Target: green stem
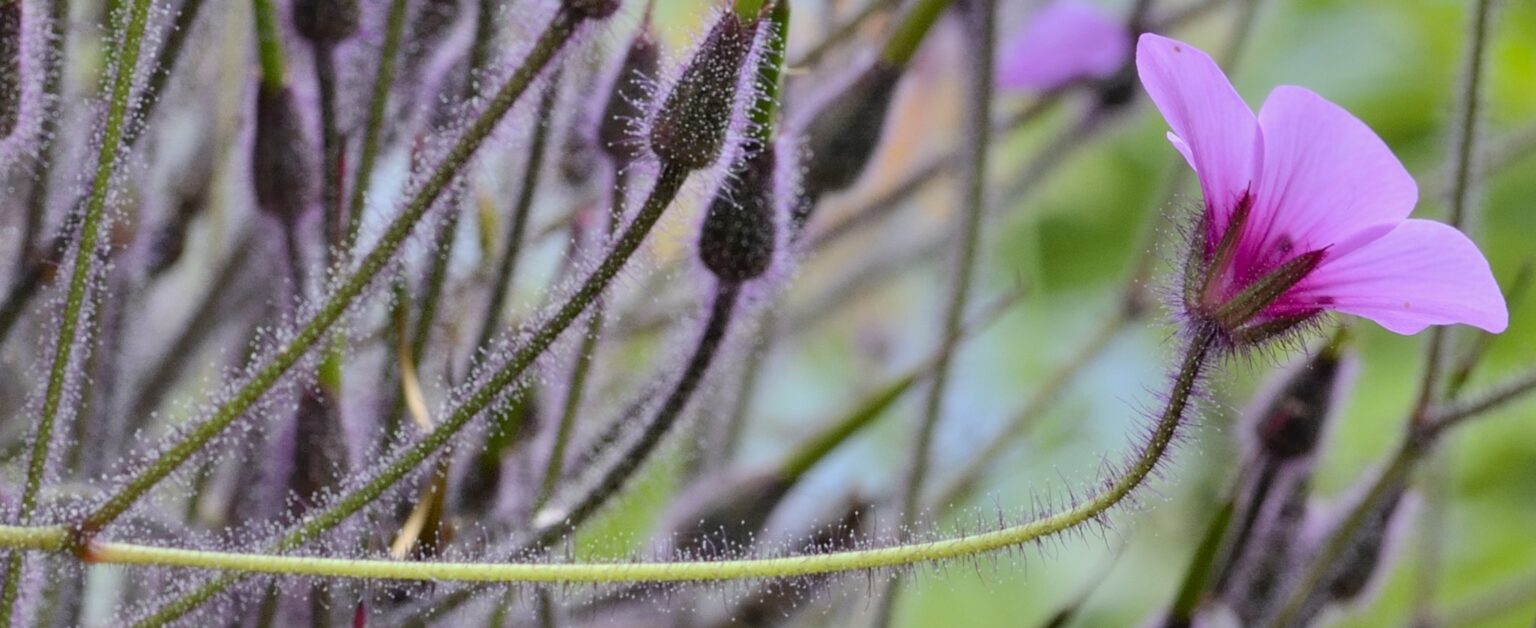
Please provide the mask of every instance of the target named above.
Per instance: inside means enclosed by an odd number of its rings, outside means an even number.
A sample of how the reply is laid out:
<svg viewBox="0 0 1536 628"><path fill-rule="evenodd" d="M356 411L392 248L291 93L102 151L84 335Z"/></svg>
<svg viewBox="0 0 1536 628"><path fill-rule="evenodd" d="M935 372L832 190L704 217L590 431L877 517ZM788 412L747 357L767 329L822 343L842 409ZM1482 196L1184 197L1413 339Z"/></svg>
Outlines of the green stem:
<svg viewBox="0 0 1536 628"><path fill-rule="evenodd" d="M516 275L528 221L544 162L549 132L549 123L559 90L559 81L557 76L546 85L540 102L523 175L505 236L502 251L492 278L493 286L481 324L479 335L474 345L477 349L485 347L501 327L505 303Z"/></svg>
<svg viewBox="0 0 1536 628"><path fill-rule="evenodd" d="M253 16L256 34L262 85L274 93L282 91L286 86L285 66L276 10L272 0L252 0Z"/></svg>
<svg viewBox="0 0 1536 628"><path fill-rule="evenodd" d="M965 62L971 66L966 73L966 151L964 158L962 211L955 232L955 242L958 249L943 322L943 350L927 392L910 453L912 462L903 481L899 515L901 523L898 533L904 541L918 520L920 502L930 466L933 434L944 411L944 402L953 361L953 348L962 325L972 286L981 229L987 206L986 181L992 95L996 0L969 0L963 5L968 46ZM880 601L880 624L887 624L901 587L894 580Z"/></svg>
<svg viewBox="0 0 1536 628"><path fill-rule="evenodd" d="M902 544L882 548L774 558L687 562L490 564L329 558L189 550L110 542L93 542L84 556L90 563L190 568L231 572L379 580L542 583L619 583L709 581L780 578L884 568L970 557L1012 547L1062 532L1101 518L1141 487L1164 458L1182 424L1191 399L1208 361L1213 336L1206 332L1189 341L1165 408L1148 439L1121 475L1097 495L1063 511L990 532L928 542ZM57 527L0 526L0 546L24 550L61 551L69 546L69 532ZM226 575L220 581L234 581L238 576Z"/></svg>
<svg viewBox="0 0 1536 628"><path fill-rule="evenodd" d="M377 245L361 261L357 270L340 284L312 318L242 386L208 418L194 425L175 442L154 456L153 461L90 513L78 526L87 537L116 519L141 497L242 415L329 331L386 266L442 192L458 177L460 171L542 69L573 34L580 19L562 10L556 14L529 52L523 63L489 102L486 108L462 134L422 187L390 225Z"/></svg>
<svg viewBox="0 0 1536 628"><path fill-rule="evenodd" d="M136 0L122 25L122 34L113 56L113 76L109 104L97 157L97 166L75 250L70 282L58 331L42 407L35 429L17 515L17 522L27 523L34 514L47 468L54 429L62 406L65 386L71 374L71 356L77 343L89 350L93 327L79 327L97 263L97 251L109 192L116 174L125 120L132 105L132 89L149 12L150 0ZM0 621L8 624L12 621L23 563L21 553L12 553L7 562L5 583L0 595ZM77 332L86 337L78 339Z"/></svg>
<svg viewBox="0 0 1536 628"><path fill-rule="evenodd" d="M688 173L685 168L664 163L655 185L643 208L595 270L553 316L540 326L523 346L426 437L401 452L353 490L343 495L330 506L304 519L297 527L273 544L273 552L286 552L297 548L331 529L371 503L430 456L444 446L470 421L497 400L505 389L518 381L527 370L606 288L637 249L675 197ZM151 623L162 623L183 615L238 579L226 576L208 584L189 595L172 601L154 614Z"/></svg>
<svg viewBox="0 0 1536 628"><path fill-rule="evenodd" d="M391 0L384 39L374 80L359 153L359 160L348 205L346 234L343 245L343 251L350 251L355 244L364 210L364 201L371 179L382 134L383 120L387 112L390 88L394 81L398 60L398 52L404 31L407 0Z"/></svg>
<svg viewBox="0 0 1536 628"><path fill-rule="evenodd" d="M881 51L880 61L892 67L903 67L909 62L933 25L944 10L948 8L952 0L916 0L915 4L897 25L891 37Z"/></svg>
<svg viewBox="0 0 1536 628"><path fill-rule="evenodd" d="M576 356L560 419L539 490L533 503L532 511L536 512L544 506L551 495L562 473L567 449L576 418L579 413L586 386L586 381L595 357L597 343L602 334L606 316L605 300L599 297L588 315L587 325ZM627 196L627 175L617 168L613 173L614 183L611 188L610 209L607 222L608 236L610 240L624 214L624 203Z"/></svg>

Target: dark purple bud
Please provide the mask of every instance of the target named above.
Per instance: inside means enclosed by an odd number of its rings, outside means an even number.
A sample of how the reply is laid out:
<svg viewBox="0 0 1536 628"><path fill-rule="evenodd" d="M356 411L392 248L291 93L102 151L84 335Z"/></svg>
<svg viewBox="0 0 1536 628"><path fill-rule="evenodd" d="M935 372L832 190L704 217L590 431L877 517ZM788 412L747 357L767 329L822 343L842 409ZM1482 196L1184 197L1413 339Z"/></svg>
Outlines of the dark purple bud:
<svg viewBox="0 0 1536 628"><path fill-rule="evenodd" d="M347 467L347 451L335 404L327 393L314 387L307 387L300 396L295 422L294 461L288 484L293 499L289 509L295 514L301 514L316 505L324 490L344 474Z"/></svg>
<svg viewBox="0 0 1536 628"><path fill-rule="evenodd" d="M301 36L315 43L335 44L350 37L357 31L359 23L359 0L294 0L292 7L292 16L295 28Z"/></svg>
<svg viewBox="0 0 1536 628"><path fill-rule="evenodd" d="M1327 419L1340 378L1341 366L1341 352L1335 342L1321 349L1298 370L1291 374L1284 386L1266 406L1255 425L1256 441L1266 455L1283 460L1310 454L1315 448Z"/></svg>
<svg viewBox="0 0 1536 628"><path fill-rule="evenodd" d="M1366 590L1387 559L1387 550L1397 522L1404 518L1399 515L1406 510L1402 506L1407 486L1398 484L1387 491L1369 510L1355 532L1352 541L1346 545L1345 553L1335 563L1335 568L1326 585L1326 592L1330 600L1337 603L1353 600Z"/></svg>
<svg viewBox="0 0 1536 628"><path fill-rule="evenodd" d="M651 121L650 138L651 149L662 161L693 170L703 169L713 165L722 153L733 112L740 72L753 42L755 23L744 23L732 13L725 13L714 24Z"/></svg>
<svg viewBox="0 0 1536 628"><path fill-rule="evenodd" d="M657 78L661 50L648 28L644 28L631 42L602 114L597 133L599 147L621 167L642 156L645 148L632 133L633 124L644 116L651 93L648 84Z"/></svg>
<svg viewBox="0 0 1536 628"><path fill-rule="evenodd" d="M9 136L14 130L19 120L22 88L23 83L21 75L22 4L21 0L11 0L0 5L0 137Z"/></svg>
<svg viewBox="0 0 1536 628"><path fill-rule="evenodd" d="M746 281L762 275L771 265L775 252L774 176L776 161L774 147L748 147L748 151L737 165L735 176L728 178L709 205L701 230L699 245L700 258L706 267L720 279L726 281Z"/></svg>
<svg viewBox="0 0 1536 628"><path fill-rule="evenodd" d="M605 19L617 11L621 0L562 0L562 8L573 15L584 19L599 20Z"/></svg>
<svg viewBox="0 0 1536 628"><path fill-rule="evenodd" d="M314 193L314 153L303 127L303 120L295 104L291 90L273 91L262 86L257 93L256 122L252 163L252 178L258 208L288 224L294 224L311 203Z"/></svg>
<svg viewBox="0 0 1536 628"><path fill-rule="evenodd" d="M807 147L802 182L802 201L796 211L795 225L803 225L818 200L825 194L846 189L855 183L869 163L882 136L886 116L902 70L880 63L872 63L834 96L821 105L806 124L802 133Z"/></svg>
<svg viewBox="0 0 1536 628"><path fill-rule="evenodd" d="M418 54L434 47L450 29L457 20L461 11L461 0L423 0L411 25L411 46Z"/></svg>

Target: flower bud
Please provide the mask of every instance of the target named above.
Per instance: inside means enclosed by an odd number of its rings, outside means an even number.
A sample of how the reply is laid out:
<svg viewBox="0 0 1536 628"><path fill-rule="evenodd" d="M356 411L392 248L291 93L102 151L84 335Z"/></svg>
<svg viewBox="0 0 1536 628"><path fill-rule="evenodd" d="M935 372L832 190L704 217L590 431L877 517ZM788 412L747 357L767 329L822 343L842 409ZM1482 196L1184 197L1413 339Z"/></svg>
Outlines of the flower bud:
<svg viewBox="0 0 1536 628"><path fill-rule="evenodd" d="M1267 405L1255 426L1256 441L1265 454L1279 460L1289 459L1309 454L1315 449L1330 410L1335 391L1341 378L1341 352L1335 342L1320 350L1288 378L1284 386Z"/></svg>
<svg viewBox="0 0 1536 628"><path fill-rule="evenodd" d="M774 148L770 145L748 152L737 165L736 176L728 178L709 205L700 233L699 252L701 260L710 271L723 281L746 281L762 275L771 265L775 249L774 178L776 160Z"/></svg>
<svg viewBox="0 0 1536 628"><path fill-rule="evenodd" d="M659 68L660 48L647 27L632 40L603 110L597 133L599 146L620 168L643 155L644 147L631 133L632 124L643 117L650 94L646 83L655 79Z"/></svg>
<svg viewBox="0 0 1536 628"><path fill-rule="evenodd" d="M562 0L563 9L580 18L595 20L605 19L615 13L620 4L620 0Z"/></svg>
<svg viewBox="0 0 1536 628"><path fill-rule="evenodd" d="M820 196L848 188L858 179L871 159L883 134L884 121L901 74L901 69L874 62L837 94L818 108L803 130L807 145L800 206L796 210L795 225L804 225Z"/></svg>
<svg viewBox="0 0 1536 628"><path fill-rule="evenodd" d="M1335 566L1326 583L1325 591L1331 601L1337 603L1353 600L1365 591L1386 560L1388 547L1398 521L1407 520L1399 514L1406 510L1401 507L1405 496L1406 486L1400 483L1391 488L1373 505L1356 531L1342 556L1335 562Z"/></svg>
<svg viewBox="0 0 1536 628"><path fill-rule="evenodd" d="M264 86L257 93L254 146L252 161L252 179L258 208L288 224L294 224L310 204L314 190L314 174L313 151L303 127L303 120L294 103L291 90L274 91Z"/></svg>
<svg viewBox="0 0 1536 628"><path fill-rule="evenodd" d="M416 56L428 51L436 46L457 20L461 12L461 0L424 0L412 20L411 45Z"/></svg>
<svg viewBox="0 0 1536 628"><path fill-rule="evenodd" d="M23 82L21 74L22 14L22 1L14 0L0 5L0 137L7 137L14 131L19 119L22 98L21 94Z"/></svg>
<svg viewBox="0 0 1536 628"><path fill-rule="evenodd" d="M335 44L350 37L357 31L359 22L359 0L294 0L292 7L292 16L295 28L300 35L312 42L318 43Z"/></svg>
<svg viewBox="0 0 1536 628"><path fill-rule="evenodd" d="M651 149L662 161L692 170L704 169L712 165L722 153L733 112L739 74L753 42L755 23L745 23L728 11L715 22L651 121L650 134Z"/></svg>
<svg viewBox="0 0 1536 628"><path fill-rule="evenodd" d="M347 452L339 419L330 395L314 387L308 387L301 393L295 420L294 462L288 485L296 501L289 505L294 514L301 514L316 504L325 489L333 484L345 470L347 463Z"/></svg>

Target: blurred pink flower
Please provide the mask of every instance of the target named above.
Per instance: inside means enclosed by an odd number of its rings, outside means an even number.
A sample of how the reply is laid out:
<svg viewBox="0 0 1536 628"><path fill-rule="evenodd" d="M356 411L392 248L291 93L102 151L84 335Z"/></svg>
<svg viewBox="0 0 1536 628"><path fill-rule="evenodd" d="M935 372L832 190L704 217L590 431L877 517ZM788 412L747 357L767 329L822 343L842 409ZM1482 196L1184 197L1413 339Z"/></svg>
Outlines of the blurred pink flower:
<svg viewBox="0 0 1536 628"><path fill-rule="evenodd" d="M1022 30L1014 35L1002 49L998 67L999 87L1014 89L1048 91L1072 81L1087 78L1105 78L1115 73L1126 60L1132 36L1124 25L1094 5L1068 0L1058 0L1036 11Z"/></svg>
<svg viewBox="0 0 1536 628"><path fill-rule="evenodd" d="M1230 332L1276 332L1328 310L1365 317L1398 334L1415 334L1430 325L1465 323L1497 334L1507 328L1508 310L1487 262L1475 244L1457 229L1437 222L1407 218L1417 201L1416 183L1380 138L1359 119L1307 89L1291 86L1275 87L1256 117L1209 55L1187 44L1148 33L1139 38L1136 55L1141 82L1173 130L1167 135L1198 175L1205 201L1203 246L1191 256L1199 271L1184 294L1191 313Z"/></svg>

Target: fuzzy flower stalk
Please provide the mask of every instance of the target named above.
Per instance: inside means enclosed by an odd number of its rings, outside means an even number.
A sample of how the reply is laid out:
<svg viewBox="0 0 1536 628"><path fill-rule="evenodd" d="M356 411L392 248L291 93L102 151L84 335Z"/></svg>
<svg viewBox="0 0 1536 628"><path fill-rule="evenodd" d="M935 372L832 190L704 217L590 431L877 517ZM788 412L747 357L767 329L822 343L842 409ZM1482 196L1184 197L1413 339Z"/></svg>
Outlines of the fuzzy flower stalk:
<svg viewBox="0 0 1536 628"><path fill-rule="evenodd" d="M1167 136L1198 175L1205 206L1190 243L1184 273L1182 308L1188 326L1213 330L1228 348L1254 345L1317 321L1327 311L1365 317L1398 334L1414 334L1431 325L1468 324L1498 334L1508 325L1507 308L1486 259L1473 242L1457 229L1434 221L1408 218L1419 196L1415 182L1384 142L1359 119L1308 89L1292 86L1275 87L1256 117L1209 55L1185 43L1153 34L1143 34L1137 45L1137 68L1144 87L1173 130Z"/></svg>

